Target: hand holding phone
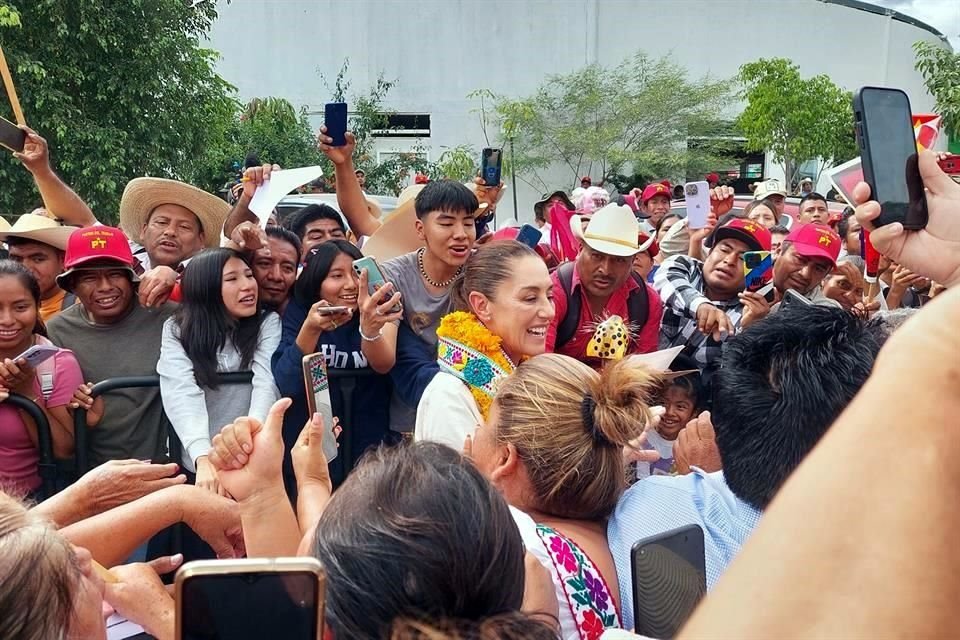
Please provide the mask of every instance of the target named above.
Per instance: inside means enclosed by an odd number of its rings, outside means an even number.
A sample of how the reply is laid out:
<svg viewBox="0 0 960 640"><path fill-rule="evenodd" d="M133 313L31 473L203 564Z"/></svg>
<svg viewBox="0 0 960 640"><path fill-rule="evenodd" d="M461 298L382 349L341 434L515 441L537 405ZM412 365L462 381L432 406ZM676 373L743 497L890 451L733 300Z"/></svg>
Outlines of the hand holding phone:
<svg viewBox="0 0 960 640"><path fill-rule="evenodd" d="M328 103L325 106L325 121L326 133L333 140L331 146L338 147L342 147L346 145L347 118L347 104L342 102Z"/></svg>
<svg viewBox="0 0 960 640"><path fill-rule="evenodd" d="M501 181L502 159L502 150L494 148L484 148L482 152L481 165L481 178L483 178L485 185L489 187L495 187L499 186Z"/></svg>
<svg viewBox="0 0 960 640"><path fill-rule="evenodd" d="M710 191L708 183L704 181L686 183L684 189L688 226L691 229L702 229L708 226L708 218L710 211Z"/></svg>
<svg viewBox="0 0 960 640"><path fill-rule="evenodd" d="M0 117L0 145L15 153L22 153L26 144L27 132L4 118Z"/></svg>
<svg viewBox="0 0 960 640"><path fill-rule="evenodd" d="M28 365L34 369L47 360L55 355L61 349L51 345L33 345L12 360L17 363L24 359Z"/></svg>
<svg viewBox="0 0 960 640"><path fill-rule="evenodd" d="M378 290L387 284L387 282L382 271L374 258L370 256L366 256L353 262L353 268L359 278L365 269L368 288L366 293L372 297ZM390 313L397 313L403 310L399 301L390 309Z"/></svg>
<svg viewBox="0 0 960 640"><path fill-rule="evenodd" d="M854 95L853 104L856 138L860 150L865 181L870 185L872 198L881 204L880 215L872 222L876 227L898 222L906 229L917 230L926 227L928 216L924 186L919 174L917 145L912 122L912 112L908 96L902 90L876 87L862 87Z"/></svg>

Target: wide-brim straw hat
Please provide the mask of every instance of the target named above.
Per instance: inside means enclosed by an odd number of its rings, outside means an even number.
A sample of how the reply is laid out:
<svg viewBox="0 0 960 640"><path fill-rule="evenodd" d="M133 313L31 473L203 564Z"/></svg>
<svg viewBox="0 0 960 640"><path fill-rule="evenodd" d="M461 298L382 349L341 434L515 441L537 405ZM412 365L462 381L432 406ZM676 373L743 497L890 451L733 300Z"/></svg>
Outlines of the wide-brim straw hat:
<svg viewBox="0 0 960 640"><path fill-rule="evenodd" d="M581 225L581 216L575 215L571 217L571 231L580 238L581 242L596 251L603 254L624 257L633 256L641 251L638 241L639 235L639 225L635 216L628 206L611 203L593 212L585 229L579 235L576 230Z"/></svg>
<svg viewBox="0 0 960 640"><path fill-rule="evenodd" d="M228 203L216 196L191 185L178 181L160 178L141 177L131 180L125 188L120 205L120 227L128 237L137 242L141 241L141 231L153 211L159 206L166 204L179 205L193 212L199 218L204 234L206 248L219 248L222 228L230 209Z"/></svg>
<svg viewBox="0 0 960 640"><path fill-rule="evenodd" d="M65 252L69 237L76 228L62 225L58 221L42 215L31 213L20 216L12 226L7 225L7 230L0 230L0 242L10 237L15 237L30 240L48 245ZM3 221L1 227L7 222Z"/></svg>

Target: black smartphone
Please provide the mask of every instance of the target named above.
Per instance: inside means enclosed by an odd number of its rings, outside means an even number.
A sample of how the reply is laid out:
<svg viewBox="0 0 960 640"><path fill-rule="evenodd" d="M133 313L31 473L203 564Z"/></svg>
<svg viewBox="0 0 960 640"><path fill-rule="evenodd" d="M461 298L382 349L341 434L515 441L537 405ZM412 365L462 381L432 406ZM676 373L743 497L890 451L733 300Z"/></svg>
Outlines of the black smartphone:
<svg viewBox="0 0 960 640"><path fill-rule="evenodd" d="M793 289L790 289L785 292L781 303L784 308L804 306L812 306L813 304L811 301Z"/></svg>
<svg viewBox="0 0 960 640"><path fill-rule="evenodd" d="M22 152L24 148L27 133L15 124L9 121L4 118L0 117L0 144L13 152Z"/></svg>
<svg viewBox="0 0 960 640"><path fill-rule="evenodd" d="M333 139L331 146L341 147L346 145L346 141L345 134L347 130L347 104L342 102L328 103L325 106L325 124L327 131L327 135Z"/></svg>
<svg viewBox="0 0 960 640"><path fill-rule="evenodd" d="M703 531L699 525L689 525L638 541L632 548L632 572L634 619L635 633L652 638L674 638L706 592L705 552Z"/></svg>
<svg viewBox="0 0 960 640"><path fill-rule="evenodd" d="M502 150L495 148L484 148L482 152L481 169L481 175L486 186L494 187L499 186L501 179L502 157Z"/></svg>
<svg viewBox="0 0 960 640"><path fill-rule="evenodd" d="M918 155L912 120L912 112L908 96L902 90L876 87L862 87L854 94L853 107L857 142L861 153L862 167L865 180L870 186L872 198L881 204L881 214L873 223L879 226L899 222L907 229L923 229L927 223L927 208L918 166Z"/></svg>
<svg viewBox="0 0 960 640"><path fill-rule="evenodd" d="M539 244L542 237L542 231L533 225L525 224L520 228L516 240L532 248L536 248L537 244Z"/></svg>
<svg viewBox="0 0 960 640"><path fill-rule="evenodd" d="M325 593L325 575L319 561L312 558L282 558L278 559L256 559L197 561L185 564L175 578L176 640L259 640L263 638L281 638L295 640L320 640L323 636L323 624Z"/></svg>

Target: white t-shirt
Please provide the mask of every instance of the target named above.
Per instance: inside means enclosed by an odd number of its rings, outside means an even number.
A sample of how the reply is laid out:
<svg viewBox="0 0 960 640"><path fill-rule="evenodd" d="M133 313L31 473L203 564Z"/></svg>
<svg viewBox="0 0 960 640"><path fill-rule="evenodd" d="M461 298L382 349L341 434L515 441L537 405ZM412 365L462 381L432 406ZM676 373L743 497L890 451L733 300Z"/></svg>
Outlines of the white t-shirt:
<svg viewBox="0 0 960 640"><path fill-rule="evenodd" d="M466 437L472 435L483 420L472 394L465 383L451 374L439 371L427 386L418 405L414 435L416 441L426 440L447 445L458 451L462 451Z"/></svg>

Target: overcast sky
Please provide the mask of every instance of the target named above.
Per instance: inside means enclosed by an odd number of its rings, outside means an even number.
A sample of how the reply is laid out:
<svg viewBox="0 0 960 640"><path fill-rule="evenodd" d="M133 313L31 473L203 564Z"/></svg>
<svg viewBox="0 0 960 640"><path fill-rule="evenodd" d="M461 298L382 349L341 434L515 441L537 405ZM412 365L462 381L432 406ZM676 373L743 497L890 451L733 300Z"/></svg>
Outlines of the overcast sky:
<svg viewBox="0 0 960 640"><path fill-rule="evenodd" d="M873 4L893 9L930 25L937 29L948 38L955 51L960 51L960 0L867 0Z"/></svg>

